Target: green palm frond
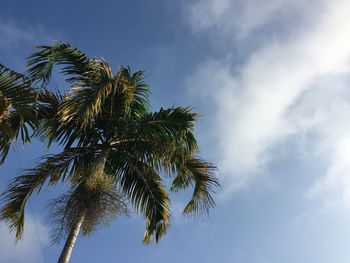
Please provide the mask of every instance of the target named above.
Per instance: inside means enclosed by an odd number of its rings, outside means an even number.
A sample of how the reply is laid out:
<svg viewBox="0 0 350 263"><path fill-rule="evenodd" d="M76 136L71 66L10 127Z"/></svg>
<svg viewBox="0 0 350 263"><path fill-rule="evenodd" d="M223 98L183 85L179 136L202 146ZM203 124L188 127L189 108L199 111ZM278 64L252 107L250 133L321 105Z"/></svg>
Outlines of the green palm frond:
<svg viewBox="0 0 350 263"><path fill-rule="evenodd" d="M151 138L160 137L165 139L170 137L174 138L184 131L192 131L194 127L194 123L198 120L198 114L193 112L192 112L191 108L176 107L178 108L173 108L165 109L161 108L158 112L154 112L145 114L140 121L141 137L147 137Z"/></svg>
<svg viewBox="0 0 350 263"><path fill-rule="evenodd" d="M0 143L0 163L4 161L8 153L11 142L15 140L20 136L22 143L30 142L30 133L29 129L34 127L36 120L36 113L35 104L37 96L32 84L31 80L23 75L11 70L0 64Z"/></svg>
<svg viewBox="0 0 350 263"><path fill-rule="evenodd" d="M64 95L62 94L58 91L52 91L46 88L36 90L37 94L37 98L38 116L39 120L49 120L55 118L57 114L59 107L62 102Z"/></svg>
<svg viewBox="0 0 350 263"><path fill-rule="evenodd" d="M113 91L113 75L110 67L107 62L102 59L90 59L82 52L75 48L71 47L68 43L59 42L50 46L42 46L36 47L40 50L28 58L28 65L29 67L28 74L33 80L41 81L45 84L49 82L54 65L62 65L61 72L69 76L67 81L72 84L69 95L65 97L60 108L60 117L62 122L70 121L73 119L80 125L85 126L101 111L101 105L108 94Z"/></svg>
<svg viewBox="0 0 350 263"><path fill-rule="evenodd" d="M36 123L36 118L34 108L22 114L16 111L12 111L8 117L7 117L5 122L1 123L1 126L9 127L1 135L8 138L7 141L7 146L9 147L12 141L16 141L20 136L21 144L30 143L31 135Z"/></svg>
<svg viewBox="0 0 350 263"><path fill-rule="evenodd" d="M108 138L114 137L118 134L124 134L128 124L132 122L132 120L136 121L148 111L149 105L148 97L150 93L149 87L147 85L143 80L143 72L141 71L132 74L129 68L120 66L118 71L114 77L114 83L115 87L113 92L106 98L102 106L101 113L97 118L94 118L95 126L104 131L103 137Z"/></svg>
<svg viewBox="0 0 350 263"><path fill-rule="evenodd" d="M129 130L125 134L121 140L115 140L116 147L128 151L137 158L142 161L147 163L153 167L159 172L163 172L170 175L176 172L176 163L181 163L192 155L198 151L197 143L192 131L194 123L199 114L193 112L188 108L179 108L162 109L157 112L145 114L136 124L130 126Z"/></svg>
<svg viewBox="0 0 350 263"><path fill-rule="evenodd" d="M141 146L142 151L146 152L147 148L143 146L150 146L150 155L154 151L160 150L164 156L169 156L170 153L179 149L184 153L185 148L187 154L192 154L198 150L197 143L192 132L194 124L198 117L198 113L193 113L190 108L176 107L178 108L161 109L157 112L149 113L144 114L137 122L132 122L130 123L127 131L125 131L122 140L116 140L116 143L123 143L132 144L136 147Z"/></svg>
<svg viewBox="0 0 350 263"><path fill-rule="evenodd" d="M178 108L161 109L157 112L145 113L138 119L127 119L122 131L122 134L116 134L115 143L118 143L122 141L138 141L136 140L145 141L153 141L172 142L175 140L179 140L185 136L187 132L191 132L199 114L191 112L191 108L176 107ZM195 146L196 142L197 141L193 140L193 146ZM194 152L197 148L197 147L193 147Z"/></svg>
<svg viewBox="0 0 350 263"><path fill-rule="evenodd" d="M13 130L9 125L5 123L1 123L0 126L0 164L2 164L5 160L9 152L11 143L11 137L12 139L15 135L15 134Z"/></svg>
<svg viewBox="0 0 350 263"><path fill-rule="evenodd" d="M63 181L67 179L67 178L77 183L82 180L81 175L91 171L91 160L95 158L92 149L69 149L55 155L49 155L40 163L35 167L26 171L21 175L12 180L8 187L8 189L2 198L5 205L0 212L0 220L4 220L9 222L10 228L16 231L16 238L19 240L23 232L24 216L24 211L27 200L35 191L39 192L47 180L49 186L55 185L59 180Z"/></svg>
<svg viewBox="0 0 350 263"><path fill-rule="evenodd" d="M149 104L149 97L151 93L150 89L146 82L144 80L144 76L145 72L143 71L138 71L133 74L132 75L131 80L135 88L134 94L134 98L131 104L132 111L132 115L135 115L135 117L140 117L144 115L149 109L150 105Z"/></svg>
<svg viewBox="0 0 350 263"><path fill-rule="evenodd" d="M120 175L118 179L123 192L125 192L137 211L144 213L147 222L146 231L144 237L144 243L148 243L152 240L152 236L158 242L162 235L164 235L168 226L170 214L169 207L170 203L168 194L159 175L150 167L142 163L133 163L133 165L128 166Z"/></svg>
<svg viewBox="0 0 350 263"><path fill-rule="evenodd" d="M143 81L144 75L144 71L139 71L133 74L131 72L130 68L126 67L120 66L118 71L115 77L118 87L118 92L117 96L123 96L123 101L119 102L119 109L116 109L117 112L120 112L122 117L136 117L140 116L148 110L149 106L149 101L148 99L150 92L148 85Z"/></svg>
<svg viewBox="0 0 350 263"><path fill-rule="evenodd" d="M53 92L45 88L43 89L37 90L38 97L37 104L37 126L34 135L39 138L43 141L48 143L49 147L55 139L56 133L59 126L60 126L59 122L59 118L57 115L59 108L63 98L63 95L58 91Z"/></svg>
<svg viewBox="0 0 350 263"><path fill-rule="evenodd" d="M214 206L215 203L212 197L215 189L220 186L215 174L216 167L213 165L198 158L191 158L178 167L179 174L174 180L171 187L171 191L177 191L181 189L185 189L194 184L194 189L191 200L186 206L183 212L185 214L191 214L198 215L204 212L204 213L208 214L210 208Z"/></svg>
<svg viewBox="0 0 350 263"><path fill-rule="evenodd" d="M76 82L82 79L90 79L89 73L93 73L92 60L87 57L84 53L77 49L64 42L58 42L54 44L47 46L39 46L35 47L38 51L34 53L27 59L27 63L28 69L27 73L30 78L36 81L43 82L43 84L47 84L50 81L54 65L62 65L61 71L64 75L68 75L67 82Z"/></svg>
<svg viewBox="0 0 350 263"><path fill-rule="evenodd" d="M83 130L77 128L76 124L72 121L64 123L60 121L59 116L52 119L48 119L43 121L41 126L37 131L37 135L40 136L50 144L55 141L62 145L67 149L74 145L78 147L88 147L94 145L98 145L101 139L100 132L93 127L88 127Z"/></svg>
<svg viewBox="0 0 350 263"><path fill-rule="evenodd" d="M9 99L5 97L1 91L0 89L0 124L4 118L5 119L9 114L11 105Z"/></svg>
<svg viewBox="0 0 350 263"><path fill-rule="evenodd" d="M94 127L88 127L82 131L83 130L78 129L75 120L63 122L62 123L59 110L66 96L57 91L53 92L46 89L38 90L38 126L36 129L35 135L48 142L48 146L54 141L56 141L68 148L76 143L77 147L86 147L92 145L96 145L102 137L96 131Z"/></svg>
<svg viewBox="0 0 350 263"><path fill-rule="evenodd" d="M36 47L40 50L28 58L28 75L34 80L41 81L46 84L50 79L54 65L62 65L61 73L71 76L67 80L72 86L69 93L64 99L60 109L60 117L63 122L74 120L79 128L84 128L88 125L92 125L91 120L97 120L102 110L102 106L109 106L103 105L108 96L109 97L108 104L110 104L109 118L103 118L106 120L116 119L117 114L119 118L131 113L140 115L148 109L148 101L149 89L143 81L143 72L141 71L131 74L130 68L120 67L116 75L114 76L110 67L107 62L102 59L89 59L83 52L71 47L68 43L59 42L50 46L42 46ZM132 112L129 107L133 108Z"/></svg>
<svg viewBox="0 0 350 263"><path fill-rule="evenodd" d="M74 84L70 90L69 94L64 98L60 111L61 121L65 122L74 120L83 128L88 125L92 125L91 120L96 119L101 112L103 103L110 94L116 92L116 85L113 78L113 75L109 66L104 60L99 60L95 59L92 63L94 66L94 70L95 76L93 76L94 80L90 80L85 83L80 81Z"/></svg>
<svg viewBox="0 0 350 263"><path fill-rule="evenodd" d="M23 112L28 110L32 105L35 101L36 95L32 87L32 83L31 79L8 68L0 64L0 89L2 96L4 96L15 110L19 112Z"/></svg>
<svg viewBox="0 0 350 263"><path fill-rule="evenodd" d="M22 235L24 226L24 213L25 205L28 199L31 195L36 189L40 189L46 180L48 176L42 173L40 173L20 176L15 178L8 187L8 190L3 198L4 198L5 202L5 206L1 209L0 215L0 219L8 222L11 229L16 231L16 240L20 239Z"/></svg>
<svg viewBox="0 0 350 263"><path fill-rule="evenodd" d="M146 114L142 117L141 121L144 125L144 130L151 129L151 132L158 128L158 127L162 127L170 133L177 133L184 130L192 130L196 121L198 120L198 114L193 112L191 108L173 107L174 108L165 109L161 108L158 112L151 112Z"/></svg>

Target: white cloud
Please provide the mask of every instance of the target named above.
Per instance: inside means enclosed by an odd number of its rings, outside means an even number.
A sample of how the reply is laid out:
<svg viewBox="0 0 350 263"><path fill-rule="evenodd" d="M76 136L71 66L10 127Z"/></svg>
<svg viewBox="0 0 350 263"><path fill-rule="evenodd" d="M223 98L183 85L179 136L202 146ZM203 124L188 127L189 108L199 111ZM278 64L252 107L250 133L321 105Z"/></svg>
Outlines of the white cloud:
<svg viewBox="0 0 350 263"><path fill-rule="evenodd" d="M197 94L201 93L206 99L211 98L215 111L213 116L216 124L214 135L217 141L217 152L221 174L226 176L227 185L226 190L230 192L247 184L256 175L267 167L270 159L274 158L272 149L288 139L290 135L302 136L311 131L316 134L319 141L314 143L313 154L319 154L321 159L326 156L331 164L324 183L318 183L318 192L328 184L329 176L340 186L347 170L346 153L340 148L350 135L350 129L345 116L349 116L349 101L345 96L349 94L344 87L349 73L350 45L350 17L347 12L350 8L350 0L318 1L311 3L322 7L322 12L316 16L305 1L296 1L293 5L299 14L306 15L305 10L309 11L314 19L313 23L303 22L305 28L296 30L289 34L285 32L278 37L266 41L264 46L257 49L238 67L232 57L221 58L203 63L189 79L189 88ZM196 1L197 11L195 15L194 4L190 10L194 16L190 19L192 27L201 32L213 27L224 35L228 32L236 33L236 26L251 18L249 28L257 28L269 23L276 13L289 13L291 1L264 1L265 9L253 11L262 14L243 15L243 20L236 21L224 13L240 1L204 1ZM255 8L257 1L245 5L243 10ZM244 27L239 30L249 35L251 30ZM227 46L232 42L231 36L227 35ZM204 18L201 22L196 21L196 16ZM245 43L249 47L251 39ZM347 186L350 193L350 182ZM238 50L232 50L233 55ZM338 89L333 88L336 83ZM344 189L344 194L349 193ZM313 102L317 99L317 105Z"/></svg>
<svg viewBox="0 0 350 263"><path fill-rule="evenodd" d="M323 10L323 3L326 1L314 0L309 1L297 0L293 1L283 0L270 0L268 1L254 0L247 1L243 0L197 0L185 8L185 15L192 29L195 33L208 32L212 33L217 36L223 36L226 38L233 38L239 39L244 38L252 34L256 34L267 25L270 30L275 30L279 27L290 26L295 26L300 22L311 22L313 18L318 16Z"/></svg>
<svg viewBox="0 0 350 263"><path fill-rule="evenodd" d="M350 164L349 160L350 152L350 133L348 133L347 136L341 136L335 143L335 155L327 172L326 176L318 179L314 186L310 189L309 193L309 197L313 198L317 197L321 197L325 203L337 201L339 203L343 205L343 207L350 208Z"/></svg>
<svg viewBox="0 0 350 263"><path fill-rule="evenodd" d="M16 245L14 234L9 232L9 228L2 222L0 222L0 262L5 263L13 263L17 262L36 263L45 262L43 255L42 247L40 246L46 247L49 243L49 231L47 227L39 221L34 221L34 217L28 216L27 215L25 223L25 229L23 237Z"/></svg>
<svg viewBox="0 0 350 263"><path fill-rule="evenodd" d="M51 43L55 39L61 39L60 35L56 32L52 32L48 33L46 29L40 24L21 24L11 19L6 19L0 16L0 53L1 59L0 63L4 64L8 67L21 71L25 71L25 59L31 51L33 46Z"/></svg>
<svg viewBox="0 0 350 263"><path fill-rule="evenodd" d="M13 21L5 20L0 18L0 36L1 34L0 43L0 48L6 49L15 48L24 43L26 44L35 42L39 40L43 40L48 41L47 34L43 27L39 24L30 26L21 26Z"/></svg>

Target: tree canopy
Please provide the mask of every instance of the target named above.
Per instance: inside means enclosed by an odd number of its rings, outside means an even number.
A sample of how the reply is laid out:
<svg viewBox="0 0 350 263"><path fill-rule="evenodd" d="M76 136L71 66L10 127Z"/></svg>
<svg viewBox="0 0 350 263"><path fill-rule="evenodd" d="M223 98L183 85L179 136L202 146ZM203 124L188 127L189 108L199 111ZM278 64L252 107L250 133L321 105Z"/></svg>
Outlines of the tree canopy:
<svg viewBox="0 0 350 263"><path fill-rule="evenodd" d="M123 197L129 202L134 210L144 214L146 221L146 229L143 240L146 244L154 238L157 242L168 228L170 216L170 202L169 191L176 191L193 187L193 194L182 212L186 215L208 214L210 208L214 206L213 193L219 184L215 174L216 167L198 156L198 147L194 132L194 127L199 115L189 107L173 107L151 112L149 103L150 89L144 80L144 71L132 73L129 67L120 66L115 73L103 58L89 58L86 54L64 42L58 42L52 45L36 47L36 51L28 59L28 71L24 76L2 67L0 73L0 116L1 142L0 151L2 158L6 156L10 141L20 133L23 143L30 140L28 126L34 132L34 136L40 137L49 144L56 143L63 150L55 154L43 156L37 164L12 180L3 197L5 204L1 210L0 219L7 221L10 227L16 231L16 237L20 238L23 232L25 209L26 204L31 195L39 192L44 187L53 187L59 183L68 183L72 190L58 202L59 208L72 217L71 207L78 208L78 200L91 200L92 193L101 193L100 188L103 192L112 193L112 197L101 194L96 196L97 200L107 200L109 204L115 202L114 211L125 211ZM53 92L49 88L53 70L56 65L70 87L66 93ZM169 190L165 185L166 177L173 181ZM86 229L96 224L86 223ZM63 218L60 222L67 225L67 221ZM90 216L90 221L99 220ZM85 211L86 205L78 211Z"/></svg>

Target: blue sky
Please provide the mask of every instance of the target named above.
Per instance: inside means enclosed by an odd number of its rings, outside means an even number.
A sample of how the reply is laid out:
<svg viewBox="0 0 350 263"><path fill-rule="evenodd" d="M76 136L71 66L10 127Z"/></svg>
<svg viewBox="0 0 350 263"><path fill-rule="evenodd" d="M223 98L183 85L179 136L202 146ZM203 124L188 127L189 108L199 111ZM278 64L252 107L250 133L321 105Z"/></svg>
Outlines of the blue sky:
<svg viewBox="0 0 350 263"><path fill-rule="evenodd" d="M79 237L72 256L72 262L166 262L313 263L350 262L350 163L348 159L350 152L350 29L350 0L273 0L261 1L257 0L123 1L14 1L1 2L0 17L0 62L19 71L24 71L25 60L34 45L47 44L57 40L67 41L92 56L102 56L115 66L119 64L128 65L134 70L146 70L148 82L152 88L152 105L154 110L175 105L191 105L203 114L196 131L201 147L201 155L218 165L222 189L216 197L217 205L209 217L194 221L182 218L180 212L184 204L187 194L173 195L173 216L171 228L160 243L144 246L141 241L145 223L141 215L133 215L129 218L118 218L108 227L100 230L90 237ZM49 237L50 226L44 203L55 194L44 191L37 197L33 198L28 208L24 239L16 245L13 237L4 224L0 222L0 262L55 262L63 244L50 246ZM6 182L22 169L33 165L33 161L43 153L40 142L34 141L32 146L18 147L12 151L5 165L0 168L0 189L4 189ZM59 78L52 85L60 88L62 84Z"/></svg>

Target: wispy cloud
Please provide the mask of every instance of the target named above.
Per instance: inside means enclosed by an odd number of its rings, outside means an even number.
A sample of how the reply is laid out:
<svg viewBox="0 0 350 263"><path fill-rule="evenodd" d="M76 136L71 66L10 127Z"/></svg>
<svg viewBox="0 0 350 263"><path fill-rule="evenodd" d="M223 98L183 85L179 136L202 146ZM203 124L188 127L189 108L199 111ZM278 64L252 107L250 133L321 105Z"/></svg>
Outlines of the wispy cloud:
<svg viewBox="0 0 350 263"><path fill-rule="evenodd" d="M348 209L350 206L350 164L349 160L350 152L350 133L349 131L345 134L341 136L333 141L334 145L334 152L335 152L327 172L325 176L318 179L308 192L308 196L312 198L321 197L323 202L327 205L331 202L336 202L344 207ZM350 111L348 108L348 114Z"/></svg>
<svg viewBox="0 0 350 263"><path fill-rule="evenodd" d="M265 36L272 31L279 31L289 29L303 23L312 23L315 18L322 14L325 1L319 0L304 1L300 0L291 1L285 0L272 0L266 1L252 0L248 1L240 0L197 0L185 8L184 14L193 32L201 34L210 34L216 37L220 36L224 39L232 39L239 40L254 35L255 39L261 32ZM233 44L232 42L226 44Z"/></svg>
<svg viewBox="0 0 350 263"><path fill-rule="evenodd" d="M22 27L12 21L3 21L3 19L1 19L0 28L1 39L0 40L0 48L12 48L16 47L24 42L34 42L38 36L39 35L43 33L43 28L39 25L31 27Z"/></svg>
<svg viewBox="0 0 350 263"><path fill-rule="evenodd" d="M302 148L309 146L312 140L312 154L319 154L322 161L329 165L328 174L315 186L320 194L328 185L329 177L339 185L343 184L342 180L348 170L344 168L347 156L342 147L350 134L350 128L344 116L349 116L349 92L345 89L349 74L350 44L350 17L346 10L350 10L350 0L330 1L312 1L313 6L319 6L313 9L304 1L265 1L249 1L249 4L238 1L218 1L202 0L194 3L188 10L190 24L195 31L204 32L214 28L226 41L226 46L232 46L231 55L221 58L206 60L188 79L190 89L212 101L213 116L216 127L211 136L216 136L218 160L221 174L225 176L227 192L232 192L246 185L257 175L268 168L269 161L275 158L273 148L284 147L284 143L291 135L309 140ZM265 39L263 46L259 46L238 66L234 60L235 46L231 35L246 36L241 42L249 46L253 40L259 41L260 37L254 38L254 32L261 29L277 17L287 17L289 12L299 19L297 24L290 20L286 21L290 30L283 30L272 38ZM317 135L313 138L308 138L305 134L312 132ZM215 43L215 34L211 40ZM294 28L290 25L299 25ZM309 149L301 149L309 152Z"/></svg>
<svg viewBox="0 0 350 263"><path fill-rule="evenodd" d="M13 233L9 233L9 229L4 223L0 223L0 261L4 263L16 262L20 262L35 263L45 262L42 249L49 245L49 231L47 227L40 221L36 220L31 216L27 216L25 224L25 232L22 240L20 240L16 245L15 240Z"/></svg>
<svg viewBox="0 0 350 263"><path fill-rule="evenodd" d="M51 36L58 35L57 32L48 33L45 27L40 24L27 25L19 24L16 20L0 17L0 49L1 63L5 64L10 67L14 67L18 69L23 69L25 64L24 60L27 57L33 46L52 42L54 38Z"/></svg>

